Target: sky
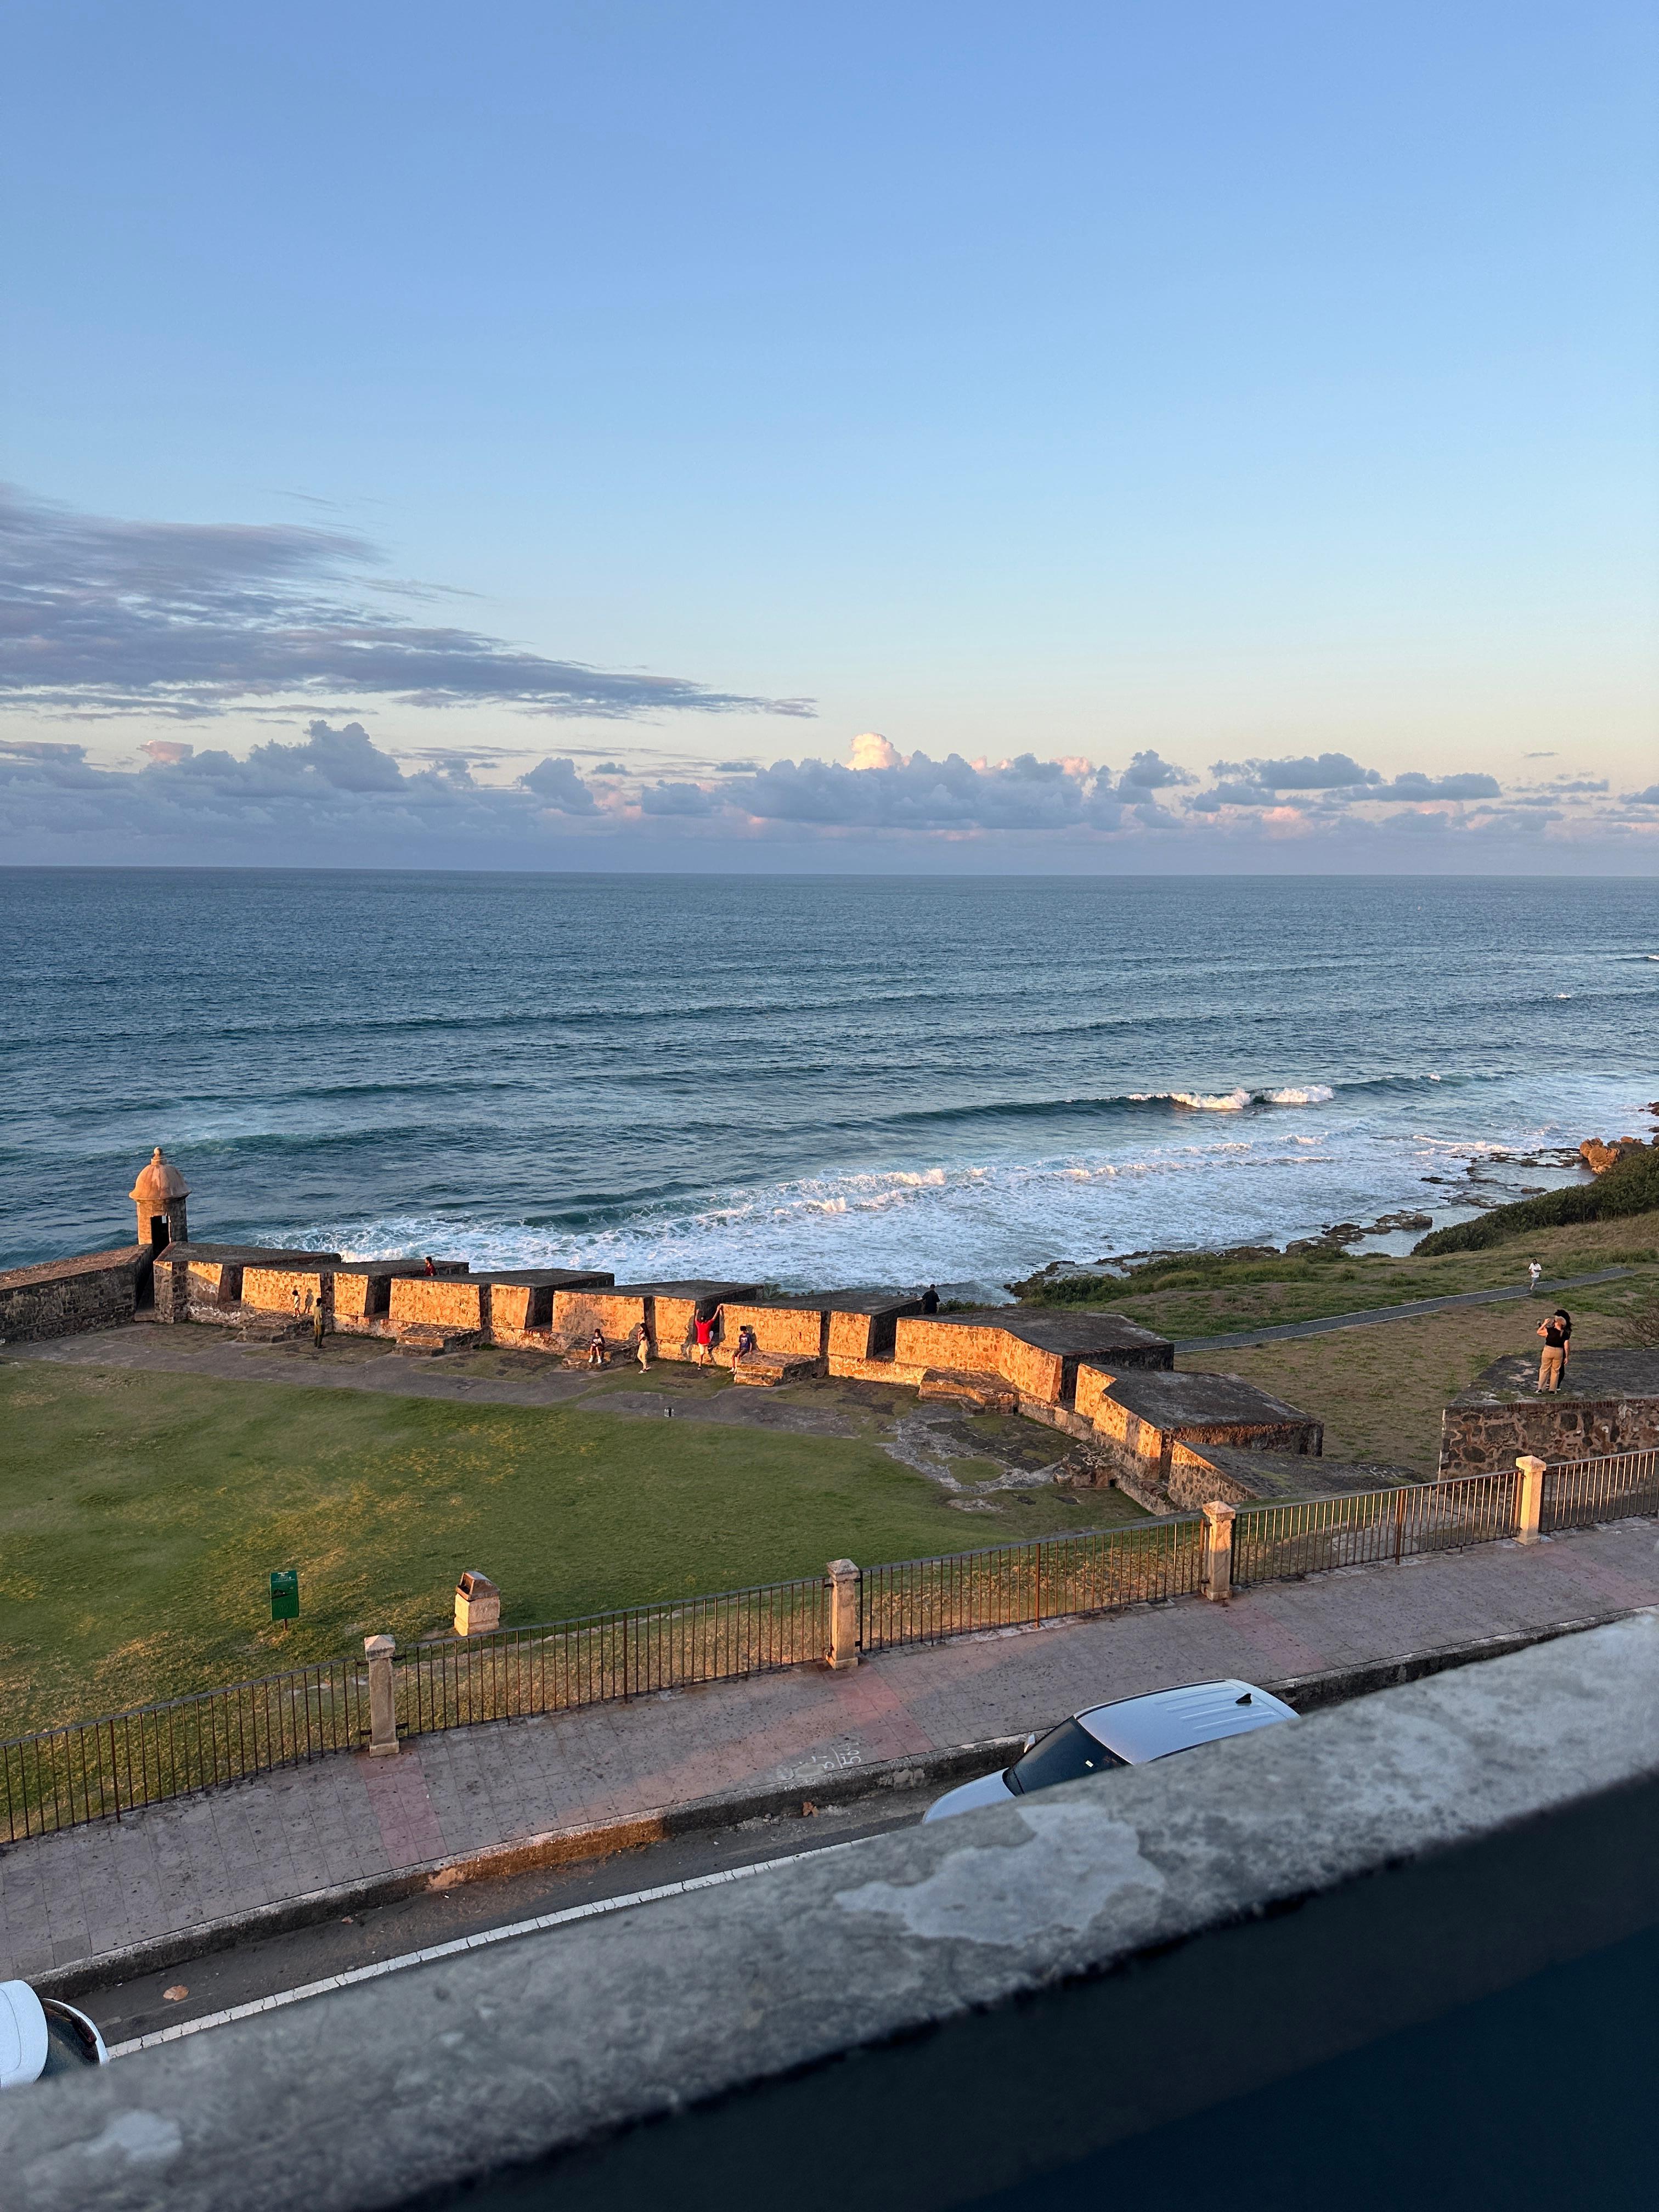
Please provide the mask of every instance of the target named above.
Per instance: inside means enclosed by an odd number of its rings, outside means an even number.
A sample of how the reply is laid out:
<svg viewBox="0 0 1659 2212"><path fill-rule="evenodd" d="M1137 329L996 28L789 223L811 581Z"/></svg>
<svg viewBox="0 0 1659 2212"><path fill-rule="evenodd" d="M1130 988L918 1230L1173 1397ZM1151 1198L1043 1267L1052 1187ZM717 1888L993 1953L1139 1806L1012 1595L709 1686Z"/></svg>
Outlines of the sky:
<svg viewBox="0 0 1659 2212"><path fill-rule="evenodd" d="M805 870L1659 872L1656 248L1659 241L1659 19L1635 1L1131 4L556 5L130 6L13 0L0 32L0 175L7 233L0 440L0 854L26 862Z"/></svg>

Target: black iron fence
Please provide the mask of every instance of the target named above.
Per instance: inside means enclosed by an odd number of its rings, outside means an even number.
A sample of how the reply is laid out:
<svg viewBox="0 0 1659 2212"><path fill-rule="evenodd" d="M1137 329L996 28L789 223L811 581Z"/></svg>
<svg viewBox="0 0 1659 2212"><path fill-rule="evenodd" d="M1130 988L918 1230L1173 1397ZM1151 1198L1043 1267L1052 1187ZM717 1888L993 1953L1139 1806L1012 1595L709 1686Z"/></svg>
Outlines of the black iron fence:
<svg viewBox="0 0 1659 2212"><path fill-rule="evenodd" d="M1515 1533L1517 1474L1509 1471L1280 1505L1240 1508L1233 1525L1232 1584L1237 1587L1331 1571L1338 1567L1370 1565L1496 1540Z"/></svg>
<svg viewBox="0 0 1659 2212"><path fill-rule="evenodd" d="M0 1744L0 1834L13 1841L123 1813L208 1787L295 1765L325 1754L357 1747L369 1737L366 1661L345 1657L87 1722L52 1728Z"/></svg>
<svg viewBox="0 0 1659 2212"><path fill-rule="evenodd" d="M399 1735L560 1711L657 1691L741 1677L823 1659L829 1643L829 1583L820 1576L647 1607L623 1609L571 1621L422 1643L398 1658L395 1670Z"/></svg>
<svg viewBox="0 0 1659 2212"><path fill-rule="evenodd" d="M1066 1615L1104 1611L1139 1601L1193 1593L1200 1586L1205 1555L1203 1517L1191 1514L1068 1537L1040 1540L863 1570L860 1584L860 1646L867 1653L1006 1626L1027 1626Z"/></svg>
<svg viewBox="0 0 1659 2212"><path fill-rule="evenodd" d="M419 1644L392 1662L398 1735L548 1713L824 1660L830 1645L830 1583L822 1575L551 1624ZM352 1656L0 1742L0 1838L15 1842L365 1745L369 1740L368 1660ZM1186 1515L862 1570L860 1586L860 1646L866 1654L1192 1594L1205 1587L1211 1563L1203 1516ZM1231 1585L1237 1587L1405 1559L1513 1536L1521 1507L1520 1476L1505 1471L1297 1504L1240 1508L1232 1524ZM1659 1511L1659 1449L1549 1465L1542 1480L1541 1532Z"/></svg>
<svg viewBox="0 0 1659 2212"><path fill-rule="evenodd" d="M1541 1524L1543 1531L1591 1525L1601 1521L1659 1514L1659 1449L1647 1449L1548 1465L1544 1477Z"/></svg>

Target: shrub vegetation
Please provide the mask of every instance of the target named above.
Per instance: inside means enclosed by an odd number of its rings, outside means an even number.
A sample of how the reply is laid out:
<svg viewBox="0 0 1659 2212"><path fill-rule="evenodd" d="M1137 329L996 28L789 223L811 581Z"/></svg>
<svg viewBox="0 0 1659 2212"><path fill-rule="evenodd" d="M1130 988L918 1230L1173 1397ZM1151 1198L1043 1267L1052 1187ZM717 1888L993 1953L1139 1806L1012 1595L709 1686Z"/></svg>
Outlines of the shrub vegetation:
<svg viewBox="0 0 1659 2212"><path fill-rule="evenodd" d="M1489 1249L1522 1235L1568 1224L1621 1218L1659 1210L1659 1150L1648 1147L1627 1154L1589 1184L1573 1186L1491 1210L1476 1218L1429 1234L1414 1245L1413 1256L1431 1256Z"/></svg>

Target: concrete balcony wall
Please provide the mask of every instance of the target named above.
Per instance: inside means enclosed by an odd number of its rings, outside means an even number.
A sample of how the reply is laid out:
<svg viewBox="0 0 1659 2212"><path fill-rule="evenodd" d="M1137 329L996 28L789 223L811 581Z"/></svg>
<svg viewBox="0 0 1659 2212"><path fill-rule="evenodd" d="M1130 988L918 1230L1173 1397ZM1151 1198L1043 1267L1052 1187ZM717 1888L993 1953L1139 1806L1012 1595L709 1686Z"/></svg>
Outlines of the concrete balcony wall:
<svg viewBox="0 0 1659 2212"><path fill-rule="evenodd" d="M1388 2096L1379 2140L1397 2144L1406 2178L1364 2201L1404 2204L1448 2174L1468 2204L1568 2203L1583 2166L1559 2146L1583 2091L1552 2096L1583 2037L1589 2077L1611 2077L1619 2175L1590 2201L1638 2203L1650 2181L1650 1951L1580 2014L1563 2009L1564 1974L1656 1925L1650 1847L1659 1792L1659 1622L1644 1615L1359 1699L1292 1723L653 1902L410 1967L0 2099L0 2162L36 2212L118 2203L124 2212L354 2212L416 2203L556 2204L569 2212L693 2199L698 2207L748 2203L761 2175L786 2173L794 2212L836 2212L856 2195L884 2212L951 2212L1020 2187L1022 2203L1153 2202L1188 2166L1179 2203L1311 2203L1344 2186L1345 2136L1317 2136L1322 2120L1360 2108L1400 2052L1446 2024L1434 2053L1450 2073L1437 2139L1427 2085ZM1545 2166L1535 2193L1486 2183L1516 2135ZM1521 2041L1502 2041L1490 2026L1548 1976ZM1272 2155L1311 2130L1319 2141L1274 2187ZM1120 2192L1115 2177L1153 2129L1147 2172Z"/></svg>

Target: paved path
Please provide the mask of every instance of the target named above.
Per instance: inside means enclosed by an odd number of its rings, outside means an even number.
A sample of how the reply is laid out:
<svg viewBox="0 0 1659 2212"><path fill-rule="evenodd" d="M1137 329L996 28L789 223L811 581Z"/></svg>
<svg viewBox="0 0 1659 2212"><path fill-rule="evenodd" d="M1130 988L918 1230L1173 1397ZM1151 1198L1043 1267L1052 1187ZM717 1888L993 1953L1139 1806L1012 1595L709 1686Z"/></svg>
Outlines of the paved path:
<svg viewBox="0 0 1659 2212"><path fill-rule="evenodd" d="M1196 1678L1235 1674L1267 1681L1659 1602L1659 1525L1642 1519L1524 1547L1508 1541L1408 1563L1255 1589L1224 1608L1188 1599L1034 1631L1001 1632L878 1657L841 1675L815 1667L529 1722L463 1729L417 1739L393 1760L349 1755L0 1850L0 1977L40 1972L316 1891L557 1829L617 1819L738 1788L800 1787L860 1766L1044 1725L1087 1704Z"/></svg>
<svg viewBox="0 0 1659 2212"><path fill-rule="evenodd" d="M1566 1291L1626 1277L1633 1270L1617 1266L1575 1277L1540 1282L1535 1292L1525 1285L1499 1288L1413 1302L1291 1323L1274 1325L1203 1338L1175 1340L1176 1352L1183 1354L1239 1348L1430 1315L1458 1308L1554 1296Z"/></svg>

